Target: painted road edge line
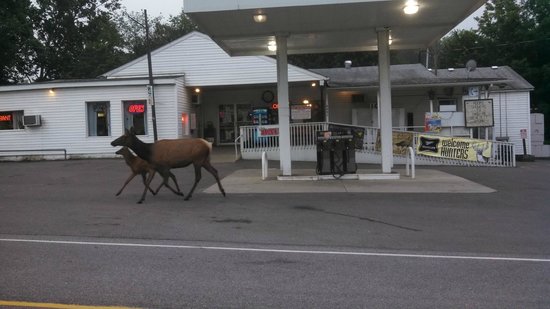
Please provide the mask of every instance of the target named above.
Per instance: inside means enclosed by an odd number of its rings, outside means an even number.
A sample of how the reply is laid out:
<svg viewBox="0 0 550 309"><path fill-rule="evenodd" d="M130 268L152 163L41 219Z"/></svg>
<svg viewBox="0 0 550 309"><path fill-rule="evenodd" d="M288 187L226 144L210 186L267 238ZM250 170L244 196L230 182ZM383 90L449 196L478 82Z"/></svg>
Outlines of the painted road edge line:
<svg viewBox="0 0 550 309"><path fill-rule="evenodd" d="M133 243L105 242L79 241L46 240L34 239L20 239L0 238L0 242L28 243L45 244L72 245L125 247L147 248L184 249L197 249L227 251L256 252L302 254L337 255L350 256L394 257L401 258L447 259L466 260L524 262L537 262L550 263L550 258L528 258L514 257L492 256L477 256L455 255L409 254L390 253L378 252L342 251L306 250L283 249L261 248L237 247L208 246L196 245L179 245L157 244Z"/></svg>
<svg viewBox="0 0 550 309"><path fill-rule="evenodd" d="M18 301L6 301L0 300L0 306L22 307L31 308L37 308L60 309L138 309L134 307L108 306L101 306L79 305L71 304L49 303L36 302Z"/></svg>

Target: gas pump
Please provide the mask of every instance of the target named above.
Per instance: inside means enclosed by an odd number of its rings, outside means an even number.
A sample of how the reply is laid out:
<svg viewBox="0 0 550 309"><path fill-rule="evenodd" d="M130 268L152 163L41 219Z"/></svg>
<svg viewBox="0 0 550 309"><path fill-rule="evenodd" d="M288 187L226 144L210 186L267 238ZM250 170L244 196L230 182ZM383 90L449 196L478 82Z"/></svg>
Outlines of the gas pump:
<svg viewBox="0 0 550 309"><path fill-rule="evenodd" d="M341 131L317 131L317 167L316 172L320 175L332 175L335 177L340 177L345 174L354 174L357 170L357 166L355 160L355 150L356 146L355 135L351 133L353 132L340 130Z"/></svg>

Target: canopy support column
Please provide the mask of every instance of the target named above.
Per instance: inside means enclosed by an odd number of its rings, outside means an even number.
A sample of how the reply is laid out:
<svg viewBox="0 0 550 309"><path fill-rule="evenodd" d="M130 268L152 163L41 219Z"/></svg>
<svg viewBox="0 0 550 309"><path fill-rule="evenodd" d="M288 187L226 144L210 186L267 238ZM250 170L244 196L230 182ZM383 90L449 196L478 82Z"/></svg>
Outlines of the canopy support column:
<svg viewBox="0 0 550 309"><path fill-rule="evenodd" d="M389 38L390 32L389 28L377 28L379 69L379 82L380 86L379 90L380 96L379 105L380 117L379 126L380 124L381 145L382 167L382 173L391 173L391 169L393 166L393 153L392 130L392 110L391 91L390 68L390 57Z"/></svg>
<svg viewBox="0 0 550 309"><path fill-rule="evenodd" d="M278 108L279 132L280 169L283 176L292 176L291 160L290 137L290 119L289 96L288 71L287 48L287 39L288 35L282 34L278 34L276 37L277 53L276 51L277 65L277 92Z"/></svg>

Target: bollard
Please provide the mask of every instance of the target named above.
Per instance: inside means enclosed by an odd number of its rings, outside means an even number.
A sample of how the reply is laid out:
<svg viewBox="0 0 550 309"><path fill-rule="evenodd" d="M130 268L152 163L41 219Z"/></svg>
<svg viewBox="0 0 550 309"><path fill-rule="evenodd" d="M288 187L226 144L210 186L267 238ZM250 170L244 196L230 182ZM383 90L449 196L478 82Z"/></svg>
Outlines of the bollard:
<svg viewBox="0 0 550 309"><path fill-rule="evenodd" d="M264 180L268 178L268 161L267 154L264 150L264 152L262 152L262 180Z"/></svg>

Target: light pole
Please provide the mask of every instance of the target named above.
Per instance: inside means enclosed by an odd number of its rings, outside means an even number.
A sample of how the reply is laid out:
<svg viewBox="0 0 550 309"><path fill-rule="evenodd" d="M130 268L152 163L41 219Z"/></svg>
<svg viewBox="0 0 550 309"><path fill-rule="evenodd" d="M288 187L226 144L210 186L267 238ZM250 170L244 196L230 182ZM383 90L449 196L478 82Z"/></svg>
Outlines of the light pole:
<svg viewBox="0 0 550 309"><path fill-rule="evenodd" d="M154 141L158 140L156 120L155 100L154 91L154 83L152 69L151 52L151 48L149 34L149 29L147 11L148 10L144 9L145 24L146 38L147 56L148 66L149 86L151 90L151 95L150 93L151 98L152 120L153 125Z"/></svg>
<svg viewBox="0 0 550 309"><path fill-rule="evenodd" d="M157 141L158 139L156 120L155 100L154 93L154 83L152 69L151 52L151 48L149 34L149 29L147 11L148 10L144 9L144 13L145 25L141 24L140 22L133 18L128 14L126 14L129 18L137 24L145 28L146 40L145 42L147 51L148 71L149 84L148 85L148 95L149 95L152 114L153 131L154 135L154 141Z"/></svg>

